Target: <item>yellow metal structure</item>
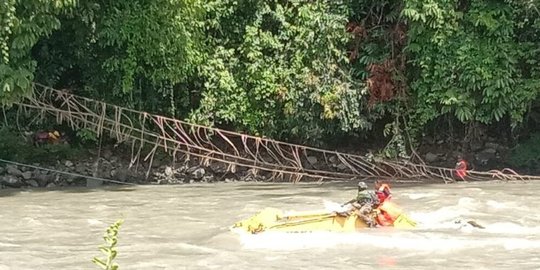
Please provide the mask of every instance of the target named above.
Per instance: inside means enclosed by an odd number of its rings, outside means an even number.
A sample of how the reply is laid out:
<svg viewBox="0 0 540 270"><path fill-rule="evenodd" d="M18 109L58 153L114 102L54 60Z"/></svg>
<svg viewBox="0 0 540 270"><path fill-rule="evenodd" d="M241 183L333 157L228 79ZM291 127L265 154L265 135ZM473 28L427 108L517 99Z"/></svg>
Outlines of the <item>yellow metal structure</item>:
<svg viewBox="0 0 540 270"><path fill-rule="evenodd" d="M247 219L238 222L234 224L233 228L237 228L254 234L266 231L299 232L324 231L337 232L355 232L369 227L364 221L353 212L346 215L339 214L335 212L321 211L314 211L292 212L285 214L280 209L271 208L267 208L257 214ZM400 211L397 215L392 227L401 228L412 228L416 226L416 223L405 215Z"/></svg>

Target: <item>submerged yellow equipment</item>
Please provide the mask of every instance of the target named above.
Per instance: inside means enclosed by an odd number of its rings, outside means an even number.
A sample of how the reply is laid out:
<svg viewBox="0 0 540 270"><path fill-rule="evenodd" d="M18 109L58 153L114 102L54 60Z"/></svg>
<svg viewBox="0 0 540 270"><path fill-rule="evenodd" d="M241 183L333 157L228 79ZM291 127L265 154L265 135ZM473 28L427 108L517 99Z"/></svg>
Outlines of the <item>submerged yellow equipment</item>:
<svg viewBox="0 0 540 270"><path fill-rule="evenodd" d="M257 214L247 219L238 222L232 227L255 234L266 231L301 232L320 231L343 232L354 232L363 229L368 228L368 225L359 217L353 212L347 215L338 214L337 212L321 211L313 211L291 212L284 214L281 210L274 208L267 208ZM384 225L385 226L400 228L414 228L417 224L404 214L395 204L389 202L385 202L376 209L374 214L379 215L391 216L394 219L392 224Z"/></svg>

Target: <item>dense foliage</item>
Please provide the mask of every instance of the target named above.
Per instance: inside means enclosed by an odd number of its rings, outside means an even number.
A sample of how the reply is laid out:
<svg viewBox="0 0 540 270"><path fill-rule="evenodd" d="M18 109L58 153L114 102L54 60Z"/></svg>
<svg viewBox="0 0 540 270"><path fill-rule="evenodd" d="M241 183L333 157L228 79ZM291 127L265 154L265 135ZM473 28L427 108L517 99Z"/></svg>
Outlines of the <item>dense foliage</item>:
<svg viewBox="0 0 540 270"><path fill-rule="evenodd" d="M1 56L0 61L0 103L8 103L14 101L28 93L30 90L38 60L30 55L32 50L40 40L51 35L53 31L58 30L61 25L59 17L62 13L72 13L76 0L32 1L5 0L0 3L0 52Z"/></svg>
<svg viewBox="0 0 540 270"><path fill-rule="evenodd" d="M406 133L417 139L431 125L445 119L445 125L462 124L472 137L479 125L512 131L522 131L535 126L540 119L534 117L540 88L540 14L537 0L405 0L401 1L377 0L208 0L179 0L87 1L65 0L35 1L6 0L0 3L0 102L8 104L31 92L31 82L35 81L120 105L173 116L208 125L218 125L249 133L302 142L328 142L329 138L385 136L393 155L403 154Z"/></svg>
<svg viewBox="0 0 540 270"><path fill-rule="evenodd" d="M451 113L461 122L477 122L488 124L502 120L505 116L510 117L513 126L522 121L525 112L537 95L540 84L537 61L540 57L538 47L538 14L527 14L528 5L522 5L520 1L428 1L412 0L407 2L402 14L410 21L408 52L411 57L411 63L418 73L411 82L410 89L415 98L415 119L420 127L442 114Z"/></svg>

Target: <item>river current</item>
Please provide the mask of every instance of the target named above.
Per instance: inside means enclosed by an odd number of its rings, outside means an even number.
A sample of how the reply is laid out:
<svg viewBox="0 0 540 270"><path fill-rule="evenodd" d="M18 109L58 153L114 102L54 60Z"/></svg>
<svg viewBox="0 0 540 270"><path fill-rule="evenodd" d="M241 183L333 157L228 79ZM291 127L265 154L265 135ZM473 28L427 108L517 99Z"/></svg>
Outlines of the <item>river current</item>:
<svg viewBox="0 0 540 270"><path fill-rule="evenodd" d="M239 234L230 230L231 225L256 213L266 207L273 207L285 210L322 210L328 202L344 202L355 196L355 183L302 183L298 184L258 183L225 183L158 186L113 187L100 189L24 190L0 190L0 269L100 269L90 261L95 256L103 257L97 248L104 243L102 237L107 227L118 219L125 219L119 234L117 262L121 269L375 269L540 269L540 182L492 182L403 186L393 187L393 201L399 204L420 225L413 230L371 229L356 233L266 233L255 235ZM472 219L486 228L482 229L468 225Z"/></svg>

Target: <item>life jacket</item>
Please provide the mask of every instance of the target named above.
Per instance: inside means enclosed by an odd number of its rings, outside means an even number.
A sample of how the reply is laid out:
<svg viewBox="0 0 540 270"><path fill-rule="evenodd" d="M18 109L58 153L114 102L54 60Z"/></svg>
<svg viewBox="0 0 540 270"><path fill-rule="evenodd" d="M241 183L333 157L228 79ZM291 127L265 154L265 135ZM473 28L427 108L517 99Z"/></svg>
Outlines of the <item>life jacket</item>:
<svg viewBox="0 0 540 270"><path fill-rule="evenodd" d="M395 219L392 218L389 214L384 211L380 211L377 215L376 218L377 223L381 226L383 226L387 227L392 226Z"/></svg>
<svg viewBox="0 0 540 270"><path fill-rule="evenodd" d="M388 184L382 184L378 189L376 192L376 194L378 198L380 203L382 203L391 196L391 193L390 188Z"/></svg>
<svg viewBox="0 0 540 270"><path fill-rule="evenodd" d="M386 202L381 203L377 209L378 214L377 215L376 219L379 225L384 226L392 226L395 220L402 214L402 210L395 204L389 201L384 201Z"/></svg>

